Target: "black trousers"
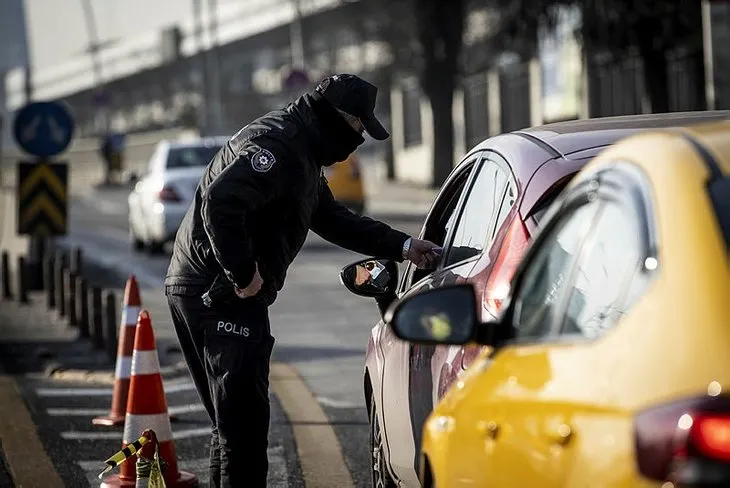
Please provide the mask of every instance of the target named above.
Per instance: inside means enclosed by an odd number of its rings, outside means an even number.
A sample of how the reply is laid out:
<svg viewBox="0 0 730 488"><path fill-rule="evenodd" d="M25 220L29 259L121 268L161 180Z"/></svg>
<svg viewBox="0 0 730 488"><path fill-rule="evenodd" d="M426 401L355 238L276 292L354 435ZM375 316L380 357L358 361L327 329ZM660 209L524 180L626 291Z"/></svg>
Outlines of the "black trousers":
<svg viewBox="0 0 730 488"><path fill-rule="evenodd" d="M267 307L252 299L237 299L223 306L208 308L204 306L200 295L206 290L195 287L168 287L166 293L172 318L185 360L201 399L211 419L212 427L210 450L210 486L218 488L241 487L266 487L268 467L267 449L270 414L269 395L269 363L274 341L271 335Z"/></svg>

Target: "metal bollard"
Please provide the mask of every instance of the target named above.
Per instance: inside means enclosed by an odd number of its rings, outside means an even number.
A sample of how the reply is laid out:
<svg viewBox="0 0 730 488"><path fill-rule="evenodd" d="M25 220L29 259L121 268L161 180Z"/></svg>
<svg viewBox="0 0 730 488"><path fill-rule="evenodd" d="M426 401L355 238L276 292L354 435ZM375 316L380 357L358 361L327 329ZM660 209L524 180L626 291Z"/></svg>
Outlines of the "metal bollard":
<svg viewBox="0 0 730 488"><path fill-rule="evenodd" d="M76 309L76 283L75 278L76 276L69 268L64 271L64 279L68 294L67 301L67 307L66 307L69 326L76 327L78 324Z"/></svg>
<svg viewBox="0 0 730 488"><path fill-rule="evenodd" d="M75 247L71 256L70 268L73 273L77 275L81 275L83 267L83 250L79 247L76 248Z"/></svg>
<svg viewBox="0 0 730 488"><path fill-rule="evenodd" d="M58 250L55 257L54 278L56 290L56 302L58 313L61 318L65 317L66 313L66 297L64 282L64 271L66 268L66 258L65 254L62 250Z"/></svg>
<svg viewBox="0 0 730 488"><path fill-rule="evenodd" d="M118 342L117 333L117 322L116 299L115 293L112 291L108 291L106 295L105 312L105 345L108 356L112 361L116 360Z"/></svg>
<svg viewBox="0 0 730 488"><path fill-rule="evenodd" d="M27 265L24 256L19 256L17 266L17 283L19 302L23 304L29 303L28 296L28 282L27 284L28 272Z"/></svg>
<svg viewBox="0 0 730 488"><path fill-rule="evenodd" d="M12 299L13 297L12 292L10 286L11 277L10 276L10 270L9 253L6 251L2 251L2 270L0 271L2 274L2 295L3 299Z"/></svg>
<svg viewBox="0 0 730 488"><path fill-rule="evenodd" d="M77 285L77 306L79 318L79 335L83 338L90 338L89 306L88 287L86 279L78 276L76 277Z"/></svg>
<svg viewBox="0 0 730 488"><path fill-rule="evenodd" d="M44 259L43 264L43 283L46 294L47 309L51 310L54 309L56 305L56 284L54 278L54 265L55 261L52 255L48 254Z"/></svg>
<svg viewBox="0 0 730 488"><path fill-rule="evenodd" d="M91 287L91 307L92 339L95 349L103 349L104 345L103 330L102 290L98 287Z"/></svg>

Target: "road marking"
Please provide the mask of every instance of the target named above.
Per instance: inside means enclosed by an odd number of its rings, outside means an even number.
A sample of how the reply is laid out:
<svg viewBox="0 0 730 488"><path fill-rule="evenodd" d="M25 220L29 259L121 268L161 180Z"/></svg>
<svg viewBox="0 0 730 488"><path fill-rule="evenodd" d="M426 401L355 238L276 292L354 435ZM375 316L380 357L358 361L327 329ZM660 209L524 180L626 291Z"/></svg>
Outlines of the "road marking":
<svg viewBox="0 0 730 488"><path fill-rule="evenodd" d="M38 396L43 397L87 396L110 396L113 392L113 388L37 388L35 391ZM195 385L189 381L183 382L172 382L164 384L164 390L165 394L182 392L185 391L195 390Z"/></svg>
<svg viewBox="0 0 730 488"><path fill-rule="evenodd" d="M106 415L109 411L108 409L80 408L47 408L46 413L50 416L60 416L77 417ZM168 407L168 415L179 415L188 413L201 412L206 410L200 402L195 404L189 404L185 405Z"/></svg>
<svg viewBox="0 0 730 488"><path fill-rule="evenodd" d="M77 196L78 201L84 205L92 207L99 212L106 215L120 215L126 210L119 202L109 201L107 195L101 195L97 192L89 194L85 194Z"/></svg>
<svg viewBox="0 0 730 488"><path fill-rule="evenodd" d="M42 486L50 488L63 488L64 484L47 454L37 434L37 429L16 387L15 381L11 377L5 376L0 377L0 434L6 459L17 487L29 487Z"/></svg>
<svg viewBox="0 0 730 488"><path fill-rule="evenodd" d="M299 460L306 486L315 486L319 488L337 487L350 488L354 486L350 473L343 456L340 445L333 428L321 407L301 377L293 367L284 363L272 363L271 367L270 382L292 426L296 443Z"/></svg>
<svg viewBox="0 0 730 488"><path fill-rule="evenodd" d="M65 431L60 434L61 438L68 440L113 440L118 439L121 444L122 438L121 432L105 431L95 432L91 431ZM185 439L193 437L206 436L210 436L211 432L211 427L200 427L202 428L197 428L178 430L173 432L172 437L174 440Z"/></svg>
<svg viewBox="0 0 730 488"><path fill-rule="evenodd" d="M326 397L317 397L316 400L322 405L328 407L340 409L351 408L365 408L365 405L356 403L338 400Z"/></svg>

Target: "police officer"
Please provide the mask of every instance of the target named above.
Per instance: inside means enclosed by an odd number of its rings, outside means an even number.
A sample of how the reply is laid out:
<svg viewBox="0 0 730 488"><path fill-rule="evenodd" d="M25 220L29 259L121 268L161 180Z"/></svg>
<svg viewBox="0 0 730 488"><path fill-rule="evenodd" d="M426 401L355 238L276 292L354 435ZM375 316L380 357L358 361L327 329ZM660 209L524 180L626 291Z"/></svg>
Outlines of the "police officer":
<svg viewBox="0 0 730 488"><path fill-rule="evenodd" d="M407 259L424 268L436 260L435 244L414 238L368 217L355 215L332 197L322 168L346 159L364 140L363 132L380 141L390 136L374 115L377 88L359 77L345 74L325 78L313 92L304 94L283 109L266 114L241 129L213 158L202 176L194 198L178 230L164 288L186 363L213 424L210 449L210 486L223 487L266 487L268 431L270 410L268 395L269 360L274 342L267 312L284 283L287 269L302 246L310 229L332 243L359 253L402 261Z"/></svg>

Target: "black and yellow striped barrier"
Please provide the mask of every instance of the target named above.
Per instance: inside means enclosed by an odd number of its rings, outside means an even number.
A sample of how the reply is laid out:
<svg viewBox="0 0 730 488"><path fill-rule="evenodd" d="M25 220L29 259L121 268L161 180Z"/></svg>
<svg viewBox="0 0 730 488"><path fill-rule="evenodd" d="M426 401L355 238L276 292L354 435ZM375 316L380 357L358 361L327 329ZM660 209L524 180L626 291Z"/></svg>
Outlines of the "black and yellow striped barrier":
<svg viewBox="0 0 730 488"><path fill-rule="evenodd" d="M50 163L41 161L39 162L19 162L18 167L17 196L18 204L17 235L50 236L66 235L68 224L67 208L68 204L68 163Z"/></svg>
<svg viewBox="0 0 730 488"><path fill-rule="evenodd" d="M146 430L139 439L128 445L113 455L105 461L106 466L102 472L97 477L102 480L103 475L110 471L133 456L147 443L154 439L154 433L150 430Z"/></svg>

